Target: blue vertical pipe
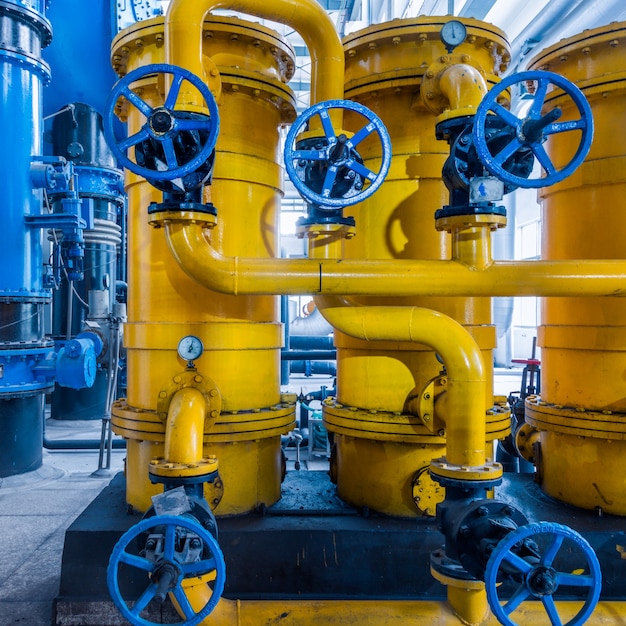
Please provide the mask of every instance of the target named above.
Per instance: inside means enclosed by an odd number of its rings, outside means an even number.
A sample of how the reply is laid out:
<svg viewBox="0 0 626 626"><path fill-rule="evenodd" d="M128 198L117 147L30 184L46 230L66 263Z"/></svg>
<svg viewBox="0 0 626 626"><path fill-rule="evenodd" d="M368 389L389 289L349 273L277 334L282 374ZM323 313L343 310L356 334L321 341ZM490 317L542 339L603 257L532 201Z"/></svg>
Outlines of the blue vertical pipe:
<svg viewBox="0 0 626 626"><path fill-rule="evenodd" d="M43 235L41 229L28 227L25 217L41 214L42 192L33 188L30 173L32 156L42 154L42 88L50 79L49 67L41 58L41 50L51 41L51 26L45 15L45 0L0 0L0 31L3 35L0 45L0 117L3 121L0 145L0 187L2 191L2 244L0 254L0 372L0 477L23 473L38 468L42 462L42 415L44 394L52 387L48 378L26 380L26 365L46 358L53 348L44 336L43 307L50 299L50 291L45 287L43 272Z"/></svg>

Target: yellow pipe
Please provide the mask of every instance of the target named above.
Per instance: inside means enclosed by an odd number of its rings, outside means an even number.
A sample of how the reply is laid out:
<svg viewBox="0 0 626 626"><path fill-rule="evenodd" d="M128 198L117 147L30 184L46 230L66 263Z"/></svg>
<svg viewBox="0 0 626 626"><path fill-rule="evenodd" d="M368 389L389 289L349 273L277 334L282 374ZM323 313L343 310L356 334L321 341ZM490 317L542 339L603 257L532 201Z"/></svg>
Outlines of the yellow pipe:
<svg viewBox="0 0 626 626"><path fill-rule="evenodd" d="M478 69L470 65L461 63L452 65L441 72L438 78L439 88L449 104L449 111L446 117L452 117L455 112L458 116L473 114L468 109L475 111L478 106L488 91L488 87L485 79Z"/></svg>
<svg viewBox="0 0 626 626"><path fill-rule="evenodd" d="M452 465L476 467L485 464L485 416L484 403L486 379L480 348L466 329L453 319L436 311L415 307L371 306L346 306L345 302L335 298L316 297L315 301L322 314L334 328L350 336L367 341L392 341L413 342L429 346L439 354L446 366L448 376L446 438L446 461Z"/></svg>
<svg viewBox="0 0 626 626"><path fill-rule="evenodd" d="M201 285L216 292L233 295L318 294L409 296L552 296L556 297L579 296L626 296L626 260L496 261L481 270L456 261L430 260L304 259L248 258L222 255L212 247L202 228L196 224L166 220L164 225L170 250L185 273Z"/></svg>
<svg viewBox="0 0 626 626"><path fill-rule="evenodd" d="M207 13L215 9L228 9L281 23L291 27L303 37L311 57L311 104L325 100L343 98L344 62L343 48L333 23L320 4L314 0L172 0L165 18L165 38L167 63L184 67L200 77L204 77L202 58L202 26ZM335 128L342 128L341 123Z"/></svg>
<svg viewBox="0 0 626 626"><path fill-rule="evenodd" d="M463 623L447 603L432 601L382 600L369 601L355 600L232 600L221 598L213 612L201 623L207 626L261 626L278 623L282 626L315 626L319 624L330 626L345 624L374 624L378 626L390 624L421 626L425 624L432 626L456 626ZM626 620L623 616L626 609L626 602L600 602L588 622L589 626L604 624L626 625ZM525 602L513 613L518 623L529 624L546 624L545 608L541 602ZM198 611L209 601L212 591L206 584L190 586L185 585L185 592L194 610ZM569 622L581 608L576 602L555 602L557 610L564 623ZM497 626L500 622L491 614L487 614L480 623L484 626Z"/></svg>
<svg viewBox="0 0 626 626"><path fill-rule="evenodd" d="M164 450L164 457L166 462L173 463L190 464L203 460L203 439L206 408L206 401L203 395L199 390L192 388L183 388L174 395L169 406L166 426Z"/></svg>

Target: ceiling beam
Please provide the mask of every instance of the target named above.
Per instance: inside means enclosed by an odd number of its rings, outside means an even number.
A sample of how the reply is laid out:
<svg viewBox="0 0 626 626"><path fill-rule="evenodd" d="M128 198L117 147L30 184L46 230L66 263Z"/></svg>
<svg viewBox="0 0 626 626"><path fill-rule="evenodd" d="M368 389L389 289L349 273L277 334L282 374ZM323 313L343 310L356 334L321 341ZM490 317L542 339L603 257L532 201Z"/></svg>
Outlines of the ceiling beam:
<svg viewBox="0 0 626 626"><path fill-rule="evenodd" d="M458 15L461 17L465 17L483 20L495 4L497 0L468 0Z"/></svg>

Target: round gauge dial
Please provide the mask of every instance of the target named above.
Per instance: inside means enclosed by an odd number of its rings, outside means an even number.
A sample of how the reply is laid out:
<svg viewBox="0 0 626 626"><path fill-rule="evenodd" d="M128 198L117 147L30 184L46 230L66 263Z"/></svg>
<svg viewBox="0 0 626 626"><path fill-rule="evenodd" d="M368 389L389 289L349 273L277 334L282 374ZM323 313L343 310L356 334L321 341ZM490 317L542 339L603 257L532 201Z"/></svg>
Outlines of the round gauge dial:
<svg viewBox="0 0 626 626"><path fill-rule="evenodd" d="M200 357L204 348L201 340L197 336L189 335L182 338L178 345L178 353L181 358L187 361L193 361Z"/></svg>
<svg viewBox="0 0 626 626"><path fill-rule="evenodd" d="M440 36L442 41L447 48L449 52L456 47L465 41L467 34L466 26L461 22L457 20L452 20L445 23L441 29Z"/></svg>

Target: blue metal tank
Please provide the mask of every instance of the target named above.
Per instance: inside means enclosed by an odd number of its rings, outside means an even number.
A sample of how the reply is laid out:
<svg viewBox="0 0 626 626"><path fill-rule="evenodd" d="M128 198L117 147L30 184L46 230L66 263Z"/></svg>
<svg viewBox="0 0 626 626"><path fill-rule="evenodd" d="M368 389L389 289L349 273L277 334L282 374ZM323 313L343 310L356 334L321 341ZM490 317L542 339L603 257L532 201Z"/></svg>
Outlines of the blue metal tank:
<svg viewBox="0 0 626 626"><path fill-rule="evenodd" d="M45 368L38 372L37 364L45 365L53 353L53 343L45 338L44 319L44 306L50 299L50 292L44 283L42 233L40 227L33 227L27 217L41 214L42 192L34 187L31 177L31 162L34 156L42 153L42 87L50 79L49 67L41 57L41 50L51 41L51 26L45 15L44 0L24 1L0 0L0 31L3 35L0 44L0 117L3 121L0 145L0 186L2 190L2 245L0 251L0 376L0 478L36 469L42 461L43 398L53 383Z"/></svg>

